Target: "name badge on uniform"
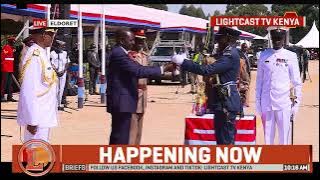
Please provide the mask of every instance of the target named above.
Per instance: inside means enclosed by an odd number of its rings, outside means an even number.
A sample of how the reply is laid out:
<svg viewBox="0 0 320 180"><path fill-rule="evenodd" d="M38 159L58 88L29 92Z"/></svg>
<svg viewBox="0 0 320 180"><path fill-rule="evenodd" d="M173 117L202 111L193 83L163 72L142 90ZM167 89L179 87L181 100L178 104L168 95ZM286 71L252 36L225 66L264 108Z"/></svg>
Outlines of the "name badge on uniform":
<svg viewBox="0 0 320 180"><path fill-rule="evenodd" d="M263 62L268 63L269 63L269 60L267 60Z"/></svg>
<svg viewBox="0 0 320 180"><path fill-rule="evenodd" d="M51 67L48 67L47 70L51 70Z"/></svg>

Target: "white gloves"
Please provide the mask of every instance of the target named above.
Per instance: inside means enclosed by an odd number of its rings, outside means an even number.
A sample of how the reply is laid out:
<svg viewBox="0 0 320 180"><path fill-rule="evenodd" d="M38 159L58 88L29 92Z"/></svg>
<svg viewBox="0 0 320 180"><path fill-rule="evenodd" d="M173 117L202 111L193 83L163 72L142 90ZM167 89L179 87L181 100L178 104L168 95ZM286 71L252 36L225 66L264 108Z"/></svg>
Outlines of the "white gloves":
<svg viewBox="0 0 320 180"><path fill-rule="evenodd" d="M187 54L185 53L181 53L183 54L177 54L173 56L172 56L171 60L172 62L177 64L180 65L183 63L184 59L187 59Z"/></svg>

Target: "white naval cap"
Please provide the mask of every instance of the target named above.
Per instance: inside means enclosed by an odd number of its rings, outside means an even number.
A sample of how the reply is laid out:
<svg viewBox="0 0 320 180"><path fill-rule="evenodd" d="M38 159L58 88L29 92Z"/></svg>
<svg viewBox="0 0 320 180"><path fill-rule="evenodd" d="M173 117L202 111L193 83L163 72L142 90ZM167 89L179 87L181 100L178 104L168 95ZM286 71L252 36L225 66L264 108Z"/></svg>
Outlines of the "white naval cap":
<svg viewBox="0 0 320 180"><path fill-rule="evenodd" d="M62 46L66 44L66 42L62 41L57 39L56 41L55 39L56 43L58 43L59 45L63 45Z"/></svg>
<svg viewBox="0 0 320 180"><path fill-rule="evenodd" d="M290 29L284 26L269 26L267 29L267 31L277 30L281 31L282 30L287 31Z"/></svg>
<svg viewBox="0 0 320 180"><path fill-rule="evenodd" d="M30 32L30 34L35 34L47 32L56 33L58 29L57 28L45 27L34 27L33 25L28 28Z"/></svg>

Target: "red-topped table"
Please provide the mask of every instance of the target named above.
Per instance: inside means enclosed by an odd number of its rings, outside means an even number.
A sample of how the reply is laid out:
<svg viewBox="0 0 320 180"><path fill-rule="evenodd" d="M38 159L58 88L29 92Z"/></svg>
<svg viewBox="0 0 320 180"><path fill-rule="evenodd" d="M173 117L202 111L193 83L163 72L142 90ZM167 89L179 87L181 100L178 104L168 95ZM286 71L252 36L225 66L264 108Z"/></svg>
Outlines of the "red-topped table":
<svg viewBox="0 0 320 180"><path fill-rule="evenodd" d="M186 123L185 132L185 145L216 145L216 140L214 126L214 114L206 114L202 116L190 115L185 118ZM235 139L235 145L256 145L256 116L252 115L245 115L243 118L239 119L239 115L236 119L236 123L237 131Z"/></svg>

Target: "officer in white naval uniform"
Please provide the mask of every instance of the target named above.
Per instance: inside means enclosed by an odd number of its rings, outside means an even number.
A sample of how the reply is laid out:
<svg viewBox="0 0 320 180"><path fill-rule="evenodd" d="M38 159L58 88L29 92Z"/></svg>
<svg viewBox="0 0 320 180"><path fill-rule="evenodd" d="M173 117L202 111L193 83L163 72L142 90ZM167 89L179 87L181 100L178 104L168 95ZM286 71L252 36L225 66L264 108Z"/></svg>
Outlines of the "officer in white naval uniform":
<svg viewBox="0 0 320 180"><path fill-rule="evenodd" d="M58 90L58 98L59 96L58 103L58 110L63 110L63 106L61 104L63 94L66 82L66 80L68 65L70 62L70 60L68 56L66 51L63 50L63 46L65 45L65 42L58 40L56 40L57 46L51 53L50 57L52 65L58 76L59 81Z"/></svg>
<svg viewBox="0 0 320 180"><path fill-rule="evenodd" d="M298 107L301 101L301 93L302 85L300 77L297 55L295 53L283 48L286 34L286 28L272 27L270 31L273 48L269 48L262 52L258 61L257 77L256 82L256 107L257 113L261 115L263 123L265 142L267 144L274 144L275 130L275 126L278 125L279 144L285 145L290 143L290 133L291 135L290 120L291 114L295 114L298 110ZM292 85L297 98L296 100L296 104L291 108L292 102L290 98L290 88Z"/></svg>
<svg viewBox="0 0 320 180"><path fill-rule="evenodd" d="M45 48L51 46L56 32L54 29L44 28L31 28L30 31L33 37L35 43L30 47L28 49L26 54L22 60L22 68L20 74L20 82L21 86L17 114L17 121L19 125L25 127L24 142L34 139L40 139L48 142L49 130L52 127L57 126L57 83L58 81L56 73L52 67Z"/></svg>

